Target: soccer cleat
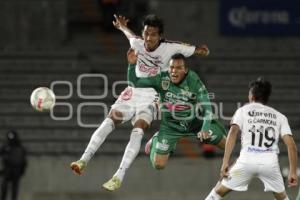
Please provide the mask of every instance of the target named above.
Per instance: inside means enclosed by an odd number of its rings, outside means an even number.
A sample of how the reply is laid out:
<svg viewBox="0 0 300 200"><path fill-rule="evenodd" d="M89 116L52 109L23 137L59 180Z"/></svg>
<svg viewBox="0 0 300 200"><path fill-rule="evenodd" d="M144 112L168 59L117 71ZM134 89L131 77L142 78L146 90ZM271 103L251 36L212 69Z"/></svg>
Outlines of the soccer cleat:
<svg viewBox="0 0 300 200"><path fill-rule="evenodd" d="M145 149L144 150L146 155L149 155L151 151L152 139L154 138L152 138L148 140L145 146Z"/></svg>
<svg viewBox="0 0 300 200"><path fill-rule="evenodd" d="M152 143L154 137L158 137L157 136L159 132L156 132L147 142L144 149L146 155L149 155L151 153L151 149Z"/></svg>
<svg viewBox="0 0 300 200"><path fill-rule="evenodd" d="M70 166L73 172L78 175L81 175L83 171L86 166L87 165L85 161L81 160L77 160L79 161L72 162Z"/></svg>
<svg viewBox="0 0 300 200"><path fill-rule="evenodd" d="M109 191L113 191L119 189L121 187L121 183L122 183L120 179L116 176L113 176L111 179L102 185L103 188Z"/></svg>

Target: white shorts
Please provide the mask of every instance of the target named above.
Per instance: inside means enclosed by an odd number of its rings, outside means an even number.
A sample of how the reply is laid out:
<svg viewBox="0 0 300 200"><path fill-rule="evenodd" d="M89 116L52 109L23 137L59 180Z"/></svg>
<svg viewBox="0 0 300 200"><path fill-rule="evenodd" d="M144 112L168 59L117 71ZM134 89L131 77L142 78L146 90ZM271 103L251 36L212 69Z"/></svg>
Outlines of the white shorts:
<svg viewBox="0 0 300 200"><path fill-rule="evenodd" d="M256 177L260 179L264 183L264 192L270 191L278 193L282 193L285 189L283 180L282 176L278 162L270 164L256 164L244 163L237 161L232 167L229 171L229 177L222 180L222 185L232 190L237 191L248 191L248 186L251 180Z"/></svg>
<svg viewBox="0 0 300 200"><path fill-rule="evenodd" d="M122 122L123 120L123 123L131 119L132 119L132 125L133 123L134 125L137 120L141 119L147 122L149 126L153 120L156 116L157 112L155 101L157 100L157 94L153 88L134 88L129 86L123 90L121 94L116 101L112 106L112 109L114 109L120 112L122 112L123 117Z"/></svg>

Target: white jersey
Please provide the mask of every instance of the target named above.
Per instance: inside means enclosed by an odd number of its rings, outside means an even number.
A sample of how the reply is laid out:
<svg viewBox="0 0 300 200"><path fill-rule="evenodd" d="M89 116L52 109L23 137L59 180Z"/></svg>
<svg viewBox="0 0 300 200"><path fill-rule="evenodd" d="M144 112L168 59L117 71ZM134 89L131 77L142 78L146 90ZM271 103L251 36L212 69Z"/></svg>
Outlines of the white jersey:
<svg viewBox="0 0 300 200"><path fill-rule="evenodd" d="M136 68L136 73L137 77L145 77L154 76L162 71L167 71L168 69L169 60L171 59L171 56L177 53L181 53L186 57L193 55L195 50L195 46L184 44L176 43L174 42L162 41L158 47L153 51L147 51L144 45L144 40L140 38L131 37L130 42L131 48L134 49L138 56Z"/></svg>
<svg viewBox="0 0 300 200"><path fill-rule="evenodd" d="M135 50L135 52L138 56L137 62L135 70L137 77L145 77L154 76L158 74L162 71L167 71L168 69L169 60L171 59L171 56L177 53L181 53L186 57L193 55L196 47L191 45L172 42L162 41L158 47L153 51L147 51L144 45L144 40L137 37L133 37L129 40L131 48ZM135 92L149 93L156 94L156 91L152 88L134 88Z"/></svg>
<svg viewBox="0 0 300 200"><path fill-rule="evenodd" d="M260 163L265 164L267 163L278 162L278 155L279 151L278 144L279 137L287 134L292 135L291 130L286 117L275 109L260 103L250 103L245 105L237 110L232 119L231 124L235 124L238 125L241 131L241 142L242 148L240 154L239 161L241 162Z"/></svg>

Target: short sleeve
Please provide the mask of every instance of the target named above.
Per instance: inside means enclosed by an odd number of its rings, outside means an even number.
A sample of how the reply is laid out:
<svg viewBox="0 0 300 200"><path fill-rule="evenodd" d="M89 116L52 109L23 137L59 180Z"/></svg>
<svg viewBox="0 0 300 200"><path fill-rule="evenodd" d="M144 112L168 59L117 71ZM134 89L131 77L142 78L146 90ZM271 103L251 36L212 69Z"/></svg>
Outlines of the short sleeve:
<svg viewBox="0 0 300 200"><path fill-rule="evenodd" d="M243 123L243 115L242 108L239 108L235 113L233 116L230 124L232 125L235 124L239 126L240 128L241 129L242 129Z"/></svg>
<svg viewBox="0 0 300 200"><path fill-rule="evenodd" d="M289 134L287 135L292 135L291 129L289 125L288 120L285 116L282 116L280 131L281 136L285 135Z"/></svg>
<svg viewBox="0 0 300 200"><path fill-rule="evenodd" d="M131 48L135 50L137 50L137 49L139 45L142 41L140 38L136 37L131 37L129 40Z"/></svg>
<svg viewBox="0 0 300 200"><path fill-rule="evenodd" d="M175 43L173 44L175 49L177 49L176 53L179 53L185 56L185 57L189 57L193 55L195 51L196 47L192 45L180 43Z"/></svg>

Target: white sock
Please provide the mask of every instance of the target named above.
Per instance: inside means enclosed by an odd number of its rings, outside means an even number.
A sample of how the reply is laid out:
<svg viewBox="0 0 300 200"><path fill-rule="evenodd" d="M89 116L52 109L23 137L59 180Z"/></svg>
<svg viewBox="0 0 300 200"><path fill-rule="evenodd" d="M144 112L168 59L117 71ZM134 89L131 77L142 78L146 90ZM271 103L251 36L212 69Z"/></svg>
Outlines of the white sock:
<svg viewBox="0 0 300 200"><path fill-rule="evenodd" d="M85 161L87 164L89 161L93 156L97 150L99 148L106 138L114 129L115 128L113 120L109 118L106 118L102 123L94 132L90 139L89 143L86 148L85 151L80 159L81 160Z"/></svg>
<svg viewBox="0 0 300 200"><path fill-rule="evenodd" d="M141 143L143 135L144 134L143 129L139 128L134 128L131 133L130 140L126 147L121 163L117 172L113 175L116 176L117 176L122 182L125 175L126 171L130 166L138 154L141 146Z"/></svg>
<svg viewBox="0 0 300 200"><path fill-rule="evenodd" d="M221 196L216 193L214 188L213 188L210 193L205 199L206 200L220 200L223 198Z"/></svg>

